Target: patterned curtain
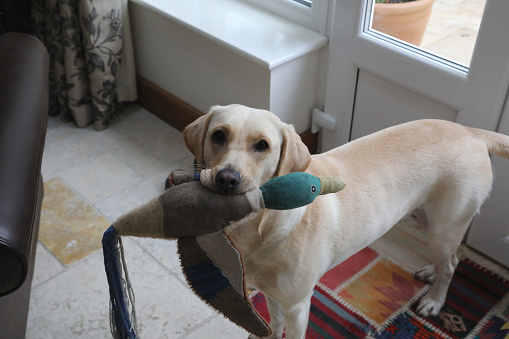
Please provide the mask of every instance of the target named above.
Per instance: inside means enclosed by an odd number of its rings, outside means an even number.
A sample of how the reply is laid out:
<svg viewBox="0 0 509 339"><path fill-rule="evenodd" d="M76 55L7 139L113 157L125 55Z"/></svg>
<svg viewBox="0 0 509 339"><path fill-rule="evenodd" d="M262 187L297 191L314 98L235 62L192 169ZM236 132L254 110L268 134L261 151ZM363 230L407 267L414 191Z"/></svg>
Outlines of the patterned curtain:
<svg viewBox="0 0 509 339"><path fill-rule="evenodd" d="M34 22L34 33L47 47L50 57L50 115L59 115L64 121L73 121L80 128L93 123L96 130L103 130L121 111L121 101L134 101L136 97L135 73L133 60L126 0L32 0L32 18Z"/></svg>

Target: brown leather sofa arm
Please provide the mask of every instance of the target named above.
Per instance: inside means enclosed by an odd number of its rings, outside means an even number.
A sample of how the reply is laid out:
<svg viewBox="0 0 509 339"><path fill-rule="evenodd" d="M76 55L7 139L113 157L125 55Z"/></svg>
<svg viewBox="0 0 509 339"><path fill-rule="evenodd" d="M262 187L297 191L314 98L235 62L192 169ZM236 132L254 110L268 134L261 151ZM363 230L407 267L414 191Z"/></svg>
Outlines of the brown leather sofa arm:
<svg viewBox="0 0 509 339"><path fill-rule="evenodd" d="M0 210L0 297L11 293L23 285L32 264L33 253L38 230L40 205L42 194L41 176L40 171L46 131L48 108L48 54L43 44L32 36L19 33L9 33L0 36Z"/></svg>

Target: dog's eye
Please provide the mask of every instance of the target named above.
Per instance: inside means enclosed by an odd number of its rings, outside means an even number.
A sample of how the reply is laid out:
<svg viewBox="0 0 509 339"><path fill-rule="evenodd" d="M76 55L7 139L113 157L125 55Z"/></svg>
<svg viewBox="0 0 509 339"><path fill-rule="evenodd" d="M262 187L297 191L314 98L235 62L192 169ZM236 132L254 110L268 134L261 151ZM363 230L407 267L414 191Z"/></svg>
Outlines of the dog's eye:
<svg viewBox="0 0 509 339"><path fill-rule="evenodd" d="M262 152L267 150L269 147L268 143L264 140L260 140L256 145L256 151Z"/></svg>
<svg viewBox="0 0 509 339"><path fill-rule="evenodd" d="M223 144L226 140L226 136L224 132L222 131L217 131L213 133L212 136L213 141L218 144Z"/></svg>

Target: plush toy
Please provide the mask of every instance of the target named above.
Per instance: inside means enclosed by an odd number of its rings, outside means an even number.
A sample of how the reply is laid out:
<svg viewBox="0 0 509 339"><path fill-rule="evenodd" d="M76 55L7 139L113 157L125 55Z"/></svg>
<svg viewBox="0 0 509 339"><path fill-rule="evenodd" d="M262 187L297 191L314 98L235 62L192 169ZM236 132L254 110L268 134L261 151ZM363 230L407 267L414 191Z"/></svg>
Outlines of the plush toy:
<svg viewBox="0 0 509 339"><path fill-rule="evenodd" d="M174 171L170 177L171 187L158 197L118 218L103 236L104 263L110 291L110 319L112 333L115 338L137 338L136 321L134 306L134 295L129 282L120 236L131 236L173 239L178 239L178 250L183 271L191 288L199 297L231 320L251 333L262 337L271 335L270 327L254 308L247 294L244 278L244 269L240 253L221 230L265 208L283 210L301 207L313 202L318 195L337 192L345 188L345 183L339 178L319 178L301 171L272 179L260 187L242 194L224 195L216 193L200 184L200 177L212 175L210 170L205 170L200 173L181 171Z"/></svg>

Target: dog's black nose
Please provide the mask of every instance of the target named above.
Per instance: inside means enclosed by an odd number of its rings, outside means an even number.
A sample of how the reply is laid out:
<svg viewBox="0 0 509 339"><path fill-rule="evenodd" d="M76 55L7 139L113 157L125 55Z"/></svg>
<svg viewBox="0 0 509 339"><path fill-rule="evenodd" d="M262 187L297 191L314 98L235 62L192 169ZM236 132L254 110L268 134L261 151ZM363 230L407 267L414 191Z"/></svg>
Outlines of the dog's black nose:
<svg viewBox="0 0 509 339"><path fill-rule="evenodd" d="M238 171L226 168L221 170L216 174L215 181L217 189L225 193L233 192L238 189L241 183L241 179L240 174Z"/></svg>

